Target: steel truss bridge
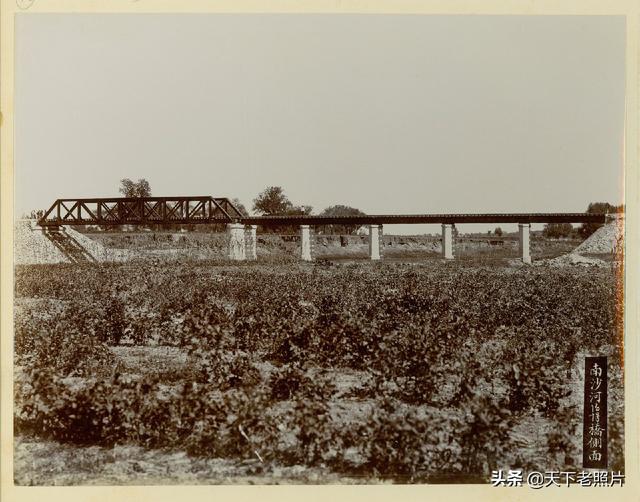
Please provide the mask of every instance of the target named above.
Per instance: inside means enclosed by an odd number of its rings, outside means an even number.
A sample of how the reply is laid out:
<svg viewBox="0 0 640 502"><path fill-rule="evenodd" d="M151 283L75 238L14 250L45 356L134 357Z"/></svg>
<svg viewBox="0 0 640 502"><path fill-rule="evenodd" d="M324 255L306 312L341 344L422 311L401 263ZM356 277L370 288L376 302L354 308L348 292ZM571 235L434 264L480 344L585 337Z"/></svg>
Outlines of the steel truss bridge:
<svg viewBox="0 0 640 502"><path fill-rule="evenodd" d="M57 199L38 221L38 225L45 227L56 227L62 225L136 225L174 223L190 224L195 223L230 223L242 218L242 213L226 198L216 198L209 196L197 197L155 197L133 198L101 198Z"/></svg>
<svg viewBox="0 0 640 502"><path fill-rule="evenodd" d="M376 215L352 216L305 216L301 215L283 216L243 216L229 199L206 196L193 197L98 198L66 199L57 199L38 221L40 227L58 227L62 225L138 225L161 224L218 224L239 223L247 225L276 226L299 225L360 225L415 224L502 223L605 223L609 216L604 214L576 213L511 213Z"/></svg>

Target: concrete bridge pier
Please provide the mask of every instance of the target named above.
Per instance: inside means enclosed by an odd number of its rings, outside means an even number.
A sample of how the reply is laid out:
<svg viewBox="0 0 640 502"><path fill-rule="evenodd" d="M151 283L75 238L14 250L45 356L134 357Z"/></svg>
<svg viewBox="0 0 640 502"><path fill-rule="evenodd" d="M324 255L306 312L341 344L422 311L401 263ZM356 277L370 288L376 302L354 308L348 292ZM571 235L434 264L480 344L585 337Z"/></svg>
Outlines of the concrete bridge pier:
<svg viewBox="0 0 640 502"><path fill-rule="evenodd" d="M232 223L227 225L229 238L228 243L228 257L232 260L245 260L245 244L244 225L239 223Z"/></svg>
<svg viewBox="0 0 640 502"><path fill-rule="evenodd" d="M381 248L382 238L382 225L369 225L369 255L371 260L380 260L382 257Z"/></svg>
<svg viewBox="0 0 640 502"><path fill-rule="evenodd" d="M519 252L523 263L527 264L531 264L532 260L530 254L530 224L526 223L526 224L518 224L519 230Z"/></svg>
<svg viewBox="0 0 640 502"><path fill-rule="evenodd" d="M244 227L245 247L245 256L247 260L257 260L257 225L248 225Z"/></svg>
<svg viewBox="0 0 640 502"><path fill-rule="evenodd" d="M312 261L311 238L311 230L309 225L300 225L300 231L301 259L304 261Z"/></svg>
<svg viewBox="0 0 640 502"><path fill-rule="evenodd" d="M453 225L449 224L442 224L442 258L447 259L454 259L453 250Z"/></svg>

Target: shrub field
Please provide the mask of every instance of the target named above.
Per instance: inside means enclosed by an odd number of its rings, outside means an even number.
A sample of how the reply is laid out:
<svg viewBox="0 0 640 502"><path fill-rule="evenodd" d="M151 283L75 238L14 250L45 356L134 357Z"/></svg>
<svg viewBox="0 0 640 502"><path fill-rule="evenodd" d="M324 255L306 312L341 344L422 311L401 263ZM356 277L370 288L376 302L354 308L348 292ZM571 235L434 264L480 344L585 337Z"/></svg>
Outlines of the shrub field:
<svg viewBox="0 0 640 502"><path fill-rule="evenodd" d="M493 469L581 470L583 356L609 355L609 469L623 470L623 390L620 295L615 269L482 266L456 262L327 264L284 263L230 264L206 262L20 266L15 274L15 436L22 441L54 443L66 448L100 447L105 452L128 445L145 451L180 452L196 462L223 459L237 467L236 473L275 483L280 470L295 467L293 482L349 479L358 482L487 482ZM47 479L28 470L28 461L15 474L18 483ZM221 482L214 475L206 482Z"/></svg>

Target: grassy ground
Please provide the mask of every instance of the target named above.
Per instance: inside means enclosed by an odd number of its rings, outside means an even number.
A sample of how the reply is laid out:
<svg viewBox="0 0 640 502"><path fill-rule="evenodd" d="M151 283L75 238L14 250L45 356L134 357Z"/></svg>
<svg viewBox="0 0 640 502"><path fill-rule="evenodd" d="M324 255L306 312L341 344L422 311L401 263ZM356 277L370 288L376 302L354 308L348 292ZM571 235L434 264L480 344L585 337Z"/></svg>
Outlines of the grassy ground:
<svg viewBox="0 0 640 502"><path fill-rule="evenodd" d="M183 451L153 450L131 445L117 445L112 448L94 446L82 447L31 438L17 437L15 443L15 484L23 486L117 485L226 484L288 484L295 483L330 484L377 484L385 481L373 478L353 478L336 475L327 470L307 468L303 466L285 466L265 470L256 457L240 463L232 460L190 457Z"/></svg>
<svg viewBox="0 0 640 502"><path fill-rule="evenodd" d="M180 449L151 449L129 444L115 445L111 448L67 444L19 435L14 443L15 483L23 486L116 485L211 484L288 484L295 483L330 484L375 484L389 482L369 474L358 477L343 476L321 466L280 466L268 463L264 464L256 457L240 461L221 458L206 458L190 456ZM187 363L186 355L181 349L173 347L121 346L112 348L119 370L133 376L156 376L166 383L166 392L172 392L173 375L179 375ZM373 399L359 396L366 371L312 369L308 372L317 381L331 381L337 390L330 403L332 419L337 425L360 420L376 406ZM543 465L547 459L547 435L553 426L551 421L538 414L524 418L510 433L513 443L518 449L518 453L535 464ZM582 398L580 373L576 371L565 384L572 394L567 404L578 405ZM267 361L259 365L265 379L275 368ZM443 478L441 482L452 483L465 482L465 478ZM92 379L74 378L76 386ZM505 389L491 389L495 393L501 393Z"/></svg>
<svg viewBox="0 0 640 502"><path fill-rule="evenodd" d="M84 446L61 443L26 434L18 434L15 444L15 481L21 485L139 484L310 483L375 483L383 481L371 472L366 477L344 476L317 463L313 465L283 465L262 462L258 455L232 459L190 456L178 448L151 449L137 444L117 444L112 447ZM368 262L367 256L343 258L340 254L326 260L334 264L326 269L320 264L294 264L279 266L264 263L205 267L201 262L198 266L208 278L201 283L210 287L213 300L232 310L237 306L216 285L225 279L233 287L238 276L246 275L251 288L233 290L238 304L249 290L265 297L265 310L278 290L268 288L267 282L283 280L296 302L304 282L287 283L289 276L300 279L299 272L322 276L327 282L344 280L345 275L354 274L353 286L362 289L357 302L368 302L367 288L384 291L377 298L392 300L397 307L401 293L395 288L385 288L381 281L369 282L379 271L402 270L410 280L423 280L445 267L451 273L441 278L452 280L479 272L497 286L509 283L508 276L514 276L517 280L542 271L524 270L518 263L512 247L487 250L468 248L459 254L455 263L443 263L437 252L386 250L383 263L349 266L345 261ZM169 395L176 392L189 369L188 353L182 348L169 346L133 345L128 338L122 344L108 347L114 358L113 366L107 369L135 378L155 377L162 383L162 393ZM328 404L332 422L336 427L365 420L376 404L367 383L368 369L311 365L303 370L314 382L331 384L336 387ZM558 425L538 412L524 414L508 434L517 453L538 466L548 462L548 434ZM100 272L114 275L92 278L101 285L111 280L132 300L145 301L147 293L164 289L147 285L147 275L131 278L136 266L120 265ZM16 300L17 311L43 311L55 316L69 300L46 297L22 296ZM559 383L571 392L562 405L582 407L582 395L580 365L584 353L578 352L570 374ZM151 273L166 274L165 280L182 292L192 279L188 267L176 268L146 265ZM477 348L477 360L503 348L500 330L505 326L495 326L495 336L485 340ZM254 362L262 381L267 382L279 369L260 353ZM559 281L574 281L578 286L593 277L589 271L578 269L555 273ZM321 295L312 289L303 294L315 301L313 308L296 306L299 322L315 317ZM447 415L458 413L454 406L444 409L435 409L428 404L420 403L412 407L418 414ZM550 257L565 253L569 243L552 241L537 249ZM574 315L576 297L566 302L565 309L549 310L550 320L556 315L569 315L573 321L583 321L578 314ZM549 283L545 294L538 291L539 283L534 280L532 288L541 304L555 294L556 283ZM85 277L71 266L62 266L54 277L77 275L75 280L83 281ZM438 292L438 287L428 291L423 288L413 292L419 296L442 293L454 302L460 291L452 289L453 295ZM499 383L497 387L481 389L485 394L496 397L506 392ZM99 374L73 378L75 386L84 386ZM469 283L470 297L484 299L485 292ZM281 417L288 415L287 400L274 405ZM612 389L612 400L620 406L622 388ZM553 327L540 324L534 330L536 335ZM353 318L351 311L340 313L345 322ZM398 264L430 262L402 269ZM401 413L405 403L397 401L395 412ZM606 284L606 271L598 271L598 277ZM438 391L446 397L447 385L446 381ZM211 302L212 296L202 296L198 289L198 298ZM445 325L456 322L444 313ZM500 288L496 287L491 294L500 296ZM405 318L409 323L413 319L404 311ZM524 305L535 310L537 303ZM447 481L464 482L464 477ZM394 285L406 287L408 283L400 282ZM468 304L461 303L458 307L466 309ZM381 313L385 305L378 303ZM512 292L505 296L517 297Z"/></svg>

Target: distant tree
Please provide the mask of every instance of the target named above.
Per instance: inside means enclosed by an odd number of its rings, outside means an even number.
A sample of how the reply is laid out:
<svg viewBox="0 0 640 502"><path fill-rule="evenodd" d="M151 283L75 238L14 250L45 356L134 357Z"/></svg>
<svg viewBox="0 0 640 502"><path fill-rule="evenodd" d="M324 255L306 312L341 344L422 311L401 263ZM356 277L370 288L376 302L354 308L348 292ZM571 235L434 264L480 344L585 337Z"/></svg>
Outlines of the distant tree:
<svg viewBox="0 0 640 502"><path fill-rule="evenodd" d="M282 188L277 186L271 186L262 191L254 201L253 210L262 215L279 215L286 214L289 210L293 209L293 205L286 196Z"/></svg>
<svg viewBox="0 0 640 502"><path fill-rule="evenodd" d="M151 195L151 188L149 182L145 179L139 179L137 183L137 197L150 197Z"/></svg>
<svg viewBox="0 0 640 502"><path fill-rule="evenodd" d="M125 197L129 198L144 197L151 197L151 188L149 182L145 179L140 179L136 182L133 182L131 179L125 178L120 180L121 185L119 190L121 194Z"/></svg>
<svg viewBox="0 0 640 502"><path fill-rule="evenodd" d="M125 178L120 180L120 187L119 192L125 197L131 198L136 196L136 185L131 179Z"/></svg>
<svg viewBox="0 0 640 502"><path fill-rule="evenodd" d="M495 227L493 234L499 237L501 237L503 234L503 229L502 231L501 227L497 227L496 229Z"/></svg>
<svg viewBox="0 0 640 502"><path fill-rule="evenodd" d="M124 178L120 180L120 185L119 192L126 198L130 198L151 197L151 188L149 182L145 179L139 179L135 182L128 178ZM106 225L101 227L105 230L110 230L114 229L114 225ZM155 224L150 226L146 228L156 228Z"/></svg>
<svg viewBox="0 0 640 502"><path fill-rule="evenodd" d="M359 209L344 205L336 205L325 208L318 216L365 216L365 213L360 210ZM352 235L356 234L361 225L357 224L352 225L325 225L318 228L320 232L330 234L347 234Z"/></svg>
<svg viewBox="0 0 640 502"><path fill-rule="evenodd" d="M305 205L299 206L293 206L280 214L286 216L304 216L311 215L313 210L312 206ZM286 234L298 234L300 227L297 225L287 225L285 226L281 226L273 227L268 230L270 232Z"/></svg>
<svg viewBox="0 0 640 502"><path fill-rule="evenodd" d="M282 214L286 215L311 215L313 210L312 206L307 205L303 205L301 206L292 206Z"/></svg>
<svg viewBox="0 0 640 502"><path fill-rule="evenodd" d="M572 225L569 223L550 223L545 225L542 233L544 237L551 238L563 238L570 237L574 231Z"/></svg>
<svg viewBox="0 0 640 502"><path fill-rule="evenodd" d="M594 202L589 204L586 212L592 214L606 214L624 212L624 205L616 206L606 202ZM583 238L587 238L603 225L602 224L592 223L583 223L578 232Z"/></svg>
<svg viewBox="0 0 640 502"><path fill-rule="evenodd" d="M236 209L244 216L249 216L249 214L245 207L242 203L238 198L234 198L231 202Z"/></svg>
<svg viewBox="0 0 640 502"><path fill-rule="evenodd" d="M262 192L254 200L253 210L258 213L264 216L283 216L310 215L314 209L311 206L305 205L294 206L284 193L282 187L273 187L268 187ZM295 226L280 226L276 227L267 227L262 230L269 232L286 233L297 233L299 227Z"/></svg>
<svg viewBox="0 0 640 502"><path fill-rule="evenodd" d="M32 210L28 213L23 213L22 215L22 219L29 219L36 220L42 218L44 215L44 210Z"/></svg>

